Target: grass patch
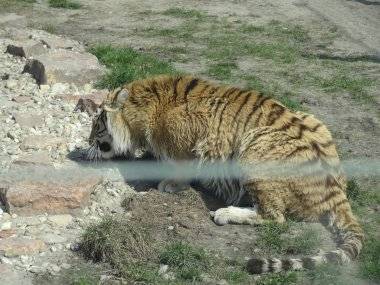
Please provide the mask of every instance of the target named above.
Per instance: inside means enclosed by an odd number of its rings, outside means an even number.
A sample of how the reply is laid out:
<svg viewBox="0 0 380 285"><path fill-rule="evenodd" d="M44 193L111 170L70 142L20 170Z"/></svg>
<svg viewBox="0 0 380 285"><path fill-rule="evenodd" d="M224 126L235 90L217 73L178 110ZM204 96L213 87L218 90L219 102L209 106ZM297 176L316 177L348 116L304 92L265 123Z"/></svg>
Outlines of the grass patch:
<svg viewBox="0 0 380 285"><path fill-rule="evenodd" d="M307 271L306 273L306 277L313 283L311 284L320 285L328 284L335 285L347 285L346 281L343 281L341 277L342 276L341 267L336 265L332 266L331 264L324 264L320 266L319 266L313 270Z"/></svg>
<svg viewBox="0 0 380 285"><path fill-rule="evenodd" d="M351 179L347 181L347 196L350 201L352 207L355 212L360 211L362 208L367 207L374 205L380 204L380 194L378 190L370 188L365 190L361 189L356 179Z"/></svg>
<svg viewBox="0 0 380 285"><path fill-rule="evenodd" d="M109 73L104 76L98 84L98 87L112 89L137 79L140 79L159 74L175 74L177 73L174 68L170 63L159 60L152 56L135 51L131 48L127 48L106 46L97 46L90 49L90 52L96 56L100 61L102 63L110 69Z"/></svg>
<svg viewBox="0 0 380 285"><path fill-rule="evenodd" d="M57 32L57 30L56 26L55 26L51 24L46 24L42 26L41 25L41 29L49 33L53 34Z"/></svg>
<svg viewBox="0 0 380 285"><path fill-rule="evenodd" d="M206 16L203 12L196 10L191 9L189 10L181 8L179 8L175 7L177 8L170 8L166 10L161 14L165 15L170 16L178 18L194 18L198 20L205 18Z"/></svg>
<svg viewBox="0 0 380 285"><path fill-rule="evenodd" d="M50 7L57 8L74 9L78 9L82 7L83 6L79 3L74 1L68 0L49 0L49 2L48 2Z"/></svg>
<svg viewBox="0 0 380 285"><path fill-rule="evenodd" d="M359 273L361 277L368 279L373 281L380 282L380 240L376 237L372 235L368 236L367 234L367 239L365 242L365 244L360 256Z"/></svg>
<svg viewBox="0 0 380 285"><path fill-rule="evenodd" d="M84 256L94 261L105 261L115 265L126 261L141 260L148 260L152 255L151 249L149 245L150 241L150 238L142 228L127 222L107 217L99 224L95 224L87 228L82 237L81 250Z"/></svg>
<svg viewBox="0 0 380 285"><path fill-rule="evenodd" d="M293 272L287 272L289 273L273 274L269 274L265 275L258 280L256 284L259 285L280 285L278 284L284 285L288 285L297 284L298 278L297 273Z"/></svg>
<svg viewBox="0 0 380 285"><path fill-rule="evenodd" d="M232 71L236 69L237 67L235 63L218 63L214 64L209 67L208 74L215 78L219 80L226 80L230 79L231 75L232 75Z"/></svg>
<svg viewBox="0 0 380 285"><path fill-rule="evenodd" d="M350 75L347 71L347 73L339 72L341 73L334 74L330 77L326 78L318 78L317 83L321 88L327 92L335 92L343 90L349 93L356 99L368 100L369 98L367 92L367 88L373 85L374 83L373 81L367 78L356 75L354 76Z"/></svg>
<svg viewBox="0 0 380 285"><path fill-rule="evenodd" d="M259 237L258 235L257 245L268 253L273 254L273 253L280 254L304 254L304 255L313 253L320 245L320 238L317 231L309 226L300 229L300 223L291 222L280 224L272 222L274 223L267 223L258 227Z"/></svg>
<svg viewBox="0 0 380 285"><path fill-rule="evenodd" d="M165 248L161 253L159 257L161 263L166 264L170 266L175 268L176 273L179 278L186 280L199 280L202 272L206 271L208 266L206 254L204 250L199 248L195 248L185 243L180 242L176 242L165 247Z"/></svg>

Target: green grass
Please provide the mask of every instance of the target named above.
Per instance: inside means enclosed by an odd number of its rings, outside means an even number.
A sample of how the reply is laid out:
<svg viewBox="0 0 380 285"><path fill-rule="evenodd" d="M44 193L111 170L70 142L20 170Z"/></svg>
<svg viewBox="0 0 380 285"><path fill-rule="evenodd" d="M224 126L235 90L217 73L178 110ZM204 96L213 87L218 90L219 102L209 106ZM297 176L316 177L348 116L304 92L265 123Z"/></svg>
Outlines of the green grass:
<svg viewBox="0 0 380 285"><path fill-rule="evenodd" d="M289 272L287 273L273 274L269 274L265 275L258 280L256 284L259 285L287 285L300 284L296 281L298 281L298 277L297 273L293 272Z"/></svg>
<svg viewBox="0 0 380 285"><path fill-rule="evenodd" d="M178 277L185 280L199 280L202 272L206 271L208 266L206 254L204 250L199 248L195 248L188 244L180 242L176 242L165 247L165 248L161 253L159 257L161 263L169 265L170 267L174 267Z"/></svg>
<svg viewBox="0 0 380 285"><path fill-rule="evenodd" d="M316 79L316 84L318 84L324 91L329 92L345 91L351 94L354 99L361 100L371 100L367 92L368 88L374 85L373 81L365 77L358 75L351 75L349 71L339 71L331 76L326 78L322 77Z"/></svg>
<svg viewBox="0 0 380 285"><path fill-rule="evenodd" d="M373 235L367 235L367 239L365 243L364 247L360 256L359 271L360 276L366 279L372 280L373 281L380 282L380 242L379 238Z"/></svg>
<svg viewBox="0 0 380 285"><path fill-rule="evenodd" d="M305 255L313 253L320 245L320 238L318 232L314 229L308 226L304 227L300 227L300 224L295 222L289 222L281 224L276 223L267 223L258 227L258 236L257 245L269 254L301 254Z"/></svg>
<svg viewBox="0 0 380 285"><path fill-rule="evenodd" d="M90 49L90 52L94 54L105 66L109 68L109 72L101 80L98 85L98 87L112 89L137 79L140 79L159 74L175 74L177 73L172 65L167 62L159 60L153 56L138 52L130 48L103 46L97 46Z"/></svg>
<svg viewBox="0 0 380 285"><path fill-rule="evenodd" d="M380 204L380 194L379 189L373 188L365 189L361 189L356 179L352 179L347 181L347 196L350 201L352 207L355 212L357 212L364 209L370 207L368 206L376 205Z"/></svg>
<svg viewBox="0 0 380 285"><path fill-rule="evenodd" d="M83 6L79 3L74 1L68 0L49 0L49 2L48 2L50 7L57 8L74 9L78 9L82 7Z"/></svg>
<svg viewBox="0 0 380 285"><path fill-rule="evenodd" d="M85 257L94 261L105 261L114 264L119 264L120 262L138 260L148 260L152 253L149 245L150 241L150 237L146 234L145 230L128 222L107 217L99 224L95 224L88 227L82 237L81 250Z"/></svg>
<svg viewBox="0 0 380 285"><path fill-rule="evenodd" d="M170 8L161 13L164 15L180 18L194 18L198 20L205 18L206 16L203 12L196 10L191 9L189 10L181 8Z"/></svg>
<svg viewBox="0 0 380 285"><path fill-rule="evenodd" d="M359 257L359 275L360 277L374 281L380 282L380 241L378 237L379 230L378 226L380 219L380 215L376 212L370 216L368 213L369 208L380 204L380 193L378 188L374 187L366 189L362 189L356 179L352 179L347 182L347 196L351 204L354 211L363 220L362 225L364 229L366 237L362 251Z"/></svg>

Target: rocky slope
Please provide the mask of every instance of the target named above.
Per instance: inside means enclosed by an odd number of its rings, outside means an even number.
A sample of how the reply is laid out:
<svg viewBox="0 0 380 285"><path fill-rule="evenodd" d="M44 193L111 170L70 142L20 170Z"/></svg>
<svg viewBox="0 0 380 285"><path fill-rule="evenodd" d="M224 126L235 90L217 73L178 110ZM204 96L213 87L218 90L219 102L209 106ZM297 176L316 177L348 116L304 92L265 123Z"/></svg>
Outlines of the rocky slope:
<svg viewBox="0 0 380 285"><path fill-rule="evenodd" d="M35 274L59 274L60 270L70 268L73 260L78 259L77 255L72 253L85 226L100 219L104 215L120 211L120 202L123 197L130 194L134 191L121 181L111 181L98 174L78 174L76 163L68 159L68 154L86 148L87 140L92 120L84 107L74 110L79 99L91 99L93 103L101 101L106 92L93 89L91 84L104 70L93 56L85 52L83 47L77 42L40 31L30 30L4 29L0 31L0 165L0 284L31 284ZM37 64L37 68L25 68Z"/></svg>

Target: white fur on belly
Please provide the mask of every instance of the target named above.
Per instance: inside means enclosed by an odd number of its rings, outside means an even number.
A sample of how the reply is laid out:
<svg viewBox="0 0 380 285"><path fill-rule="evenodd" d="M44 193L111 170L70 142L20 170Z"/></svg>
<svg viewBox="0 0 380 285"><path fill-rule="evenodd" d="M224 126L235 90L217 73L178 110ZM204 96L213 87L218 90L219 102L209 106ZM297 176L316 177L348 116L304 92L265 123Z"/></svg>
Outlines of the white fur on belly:
<svg viewBox="0 0 380 285"><path fill-rule="evenodd" d="M221 208L214 212L210 212L211 216L214 218L214 222L219 225L232 224L251 224L251 225L260 223L261 219L257 212L257 209L253 207L246 208L231 206L225 208Z"/></svg>

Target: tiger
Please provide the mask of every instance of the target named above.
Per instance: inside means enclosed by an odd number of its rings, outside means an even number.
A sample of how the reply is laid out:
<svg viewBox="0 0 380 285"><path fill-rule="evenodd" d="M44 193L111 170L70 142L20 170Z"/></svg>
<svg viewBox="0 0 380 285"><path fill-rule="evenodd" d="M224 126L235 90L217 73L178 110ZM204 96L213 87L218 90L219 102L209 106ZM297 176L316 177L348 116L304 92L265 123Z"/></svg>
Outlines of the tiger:
<svg viewBox="0 0 380 285"><path fill-rule="evenodd" d="M226 175L202 180L202 185L224 201L226 206L209 213L216 225L235 224L259 225L268 222L284 223L289 216L296 217L302 220L320 222L335 236L337 247L333 250L299 258L250 258L247 263L247 270L253 274L292 270L311 269L320 264L331 262L341 264L355 259L360 253L364 239L363 230L352 212L346 193L346 180L332 136L325 124L310 114L291 110L276 100L260 92L215 83L189 75L161 75L137 80L110 91L100 108L99 114L95 117L89 139L90 148L88 152L88 159L108 159L118 155L133 154L135 150L140 148L149 151L157 160L174 161L196 160L199 164L222 162L235 162L239 165L259 165L266 162L288 162L288 164L312 169L304 175L267 177L248 171L237 178ZM158 190L166 192L174 192L178 189L185 189L181 181L163 180L158 184ZM242 206L242 201L248 199L248 207Z"/></svg>

